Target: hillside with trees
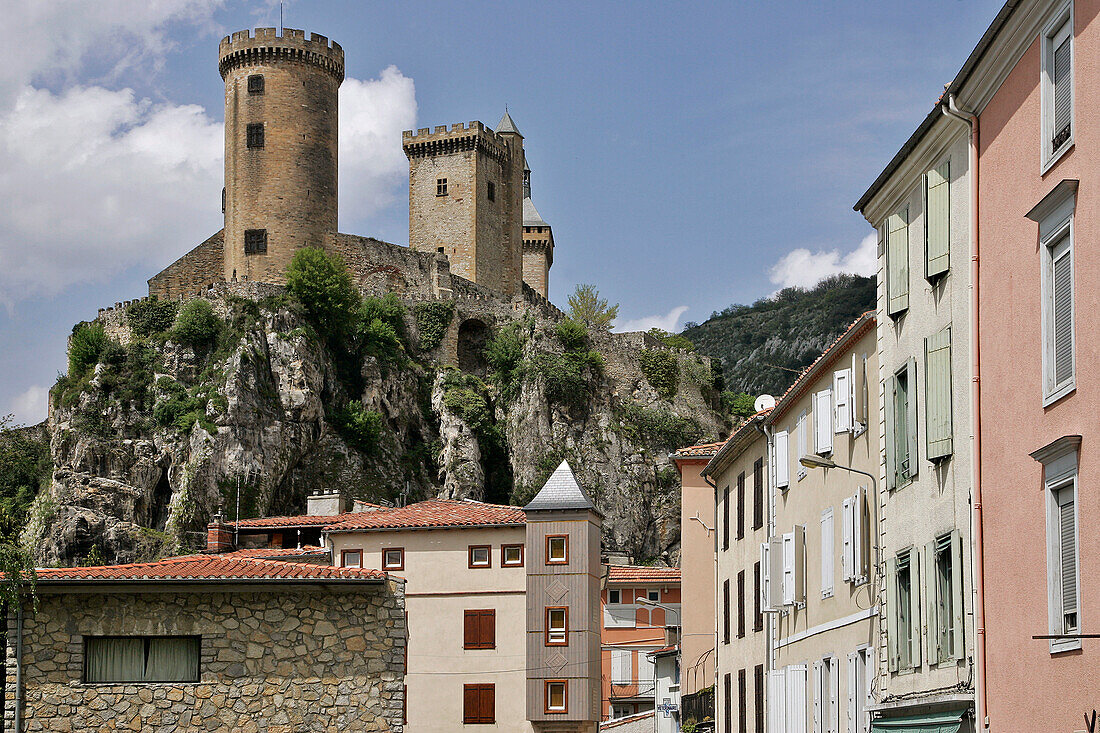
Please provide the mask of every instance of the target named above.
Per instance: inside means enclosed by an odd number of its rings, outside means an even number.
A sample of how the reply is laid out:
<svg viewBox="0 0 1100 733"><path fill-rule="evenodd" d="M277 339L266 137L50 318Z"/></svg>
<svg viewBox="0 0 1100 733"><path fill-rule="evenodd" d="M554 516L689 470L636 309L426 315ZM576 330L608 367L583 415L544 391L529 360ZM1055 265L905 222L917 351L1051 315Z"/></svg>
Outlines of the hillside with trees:
<svg viewBox="0 0 1100 733"><path fill-rule="evenodd" d="M748 305L736 304L714 314L702 324L688 323L682 334L696 345L699 353L719 359L724 369L725 388L732 393L780 395L815 358L863 312L875 308L875 278L843 274L827 278L811 289L791 287Z"/></svg>

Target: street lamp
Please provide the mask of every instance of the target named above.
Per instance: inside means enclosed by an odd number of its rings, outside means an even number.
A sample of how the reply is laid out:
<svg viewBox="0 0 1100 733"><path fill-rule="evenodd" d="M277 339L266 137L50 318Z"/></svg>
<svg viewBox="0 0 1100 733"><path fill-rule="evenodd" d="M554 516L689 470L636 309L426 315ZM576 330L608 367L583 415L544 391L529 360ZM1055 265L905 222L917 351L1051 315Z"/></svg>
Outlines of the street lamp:
<svg viewBox="0 0 1100 733"><path fill-rule="evenodd" d="M668 613L675 613L677 618L676 661L677 668L682 676L682 646L681 639L683 631L681 623L681 610L660 603L646 598L638 599L637 603L640 605L662 608ZM654 673L654 731L658 730L657 699L657 694L656 673ZM677 711L681 705L677 704Z"/></svg>
<svg viewBox="0 0 1100 733"><path fill-rule="evenodd" d="M847 466L841 465L829 458L811 454L800 456L799 463L806 468L820 468L827 469L834 468L865 476L870 479L872 486L872 498L871 503L875 512L875 529L872 535L873 539L877 533L878 519L878 505L877 482L876 477L870 473ZM876 571L881 559L881 551L876 538L873 543L876 555Z"/></svg>

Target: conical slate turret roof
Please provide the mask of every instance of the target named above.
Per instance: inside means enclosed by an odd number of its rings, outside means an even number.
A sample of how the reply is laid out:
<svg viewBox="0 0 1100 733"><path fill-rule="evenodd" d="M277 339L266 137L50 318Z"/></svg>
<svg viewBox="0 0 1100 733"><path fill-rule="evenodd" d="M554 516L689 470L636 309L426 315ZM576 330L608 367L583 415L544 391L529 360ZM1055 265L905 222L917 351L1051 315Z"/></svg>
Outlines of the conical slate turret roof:
<svg viewBox="0 0 1100 733"><path fill-rule="evenodd" d="M510 133L521 134L516 127L514 122L506 109L506 111L495 129L496 133Z"/></svg>
<svg viewBox="0 0 1100 733"><path fill-rule="evenodd" d="M567 461L563 461L546 482L543 487L530 503L524 507L524 511L541 510L590 510L597 511L594 502L577 481L573 472Z"/></svg>
<svg viewBox="0 0 1100 733"><path fill-rule="evenodd" d="M550 226L543 219L535 207L534 203L530 197L525 197L522 203L522 226Z"/></svg>

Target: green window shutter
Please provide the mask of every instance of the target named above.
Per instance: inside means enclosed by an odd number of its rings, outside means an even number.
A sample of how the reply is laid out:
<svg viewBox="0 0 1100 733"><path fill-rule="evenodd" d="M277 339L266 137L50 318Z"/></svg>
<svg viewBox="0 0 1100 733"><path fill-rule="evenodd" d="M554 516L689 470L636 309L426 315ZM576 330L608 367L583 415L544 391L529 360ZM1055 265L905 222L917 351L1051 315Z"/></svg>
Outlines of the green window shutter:
<svg viewBox="0 0 1100 733"><path fill-rule="evenodd" d="M950 455L953 451L952 436L953 431L952 416L951 373L951 331L950 327L925 339L925 368L926 440L927 458L931 460Z"/></svg>
<svg viewBox="0 0 1100 733"><path fill-rule="evenodd" d="M945 161L942 165L929 171L925 177L925 197L926 225L925 229L926 277L930 279L946 272L949 268L950 230L950 161Z"/></svg>
<svg viewBox="0 0 1100 733"><path fill-rule="evenodd" d="M918 474L917 423L916 366L916 359L910 359L907 365L907 387L905 399L906 428L908 468L905 478L910 480Z"/></svg>
<svg viewBox="0 0 1100 733"><path fill-rule="evenodd" d="M939 606L940 601L936 589L936 542L932 541L926 544L924 552L924 564L928 571L925 575L926 585L925 589L927 614L926 618L925 631L927 638L927 646L930 664L936 662L939 658L938 630L940 621ZM912 551L916 554L916 548Z"/></svg>
<svg viewBox="0 0 1100 733"><path fill-rule="evenodd" d="M892 557L887 560L887 575L886 580L887 600L886 604L888 660L890 672L897 672L899 668L898 629L897 620L898 616L897 607L898 600L897 585L897 559Z"/></svg>
<svg viewBox="0 0 1100 733"><path fill-rule="evenodd" d="M952 659L961 659L965 657L964 644L964 630L963 563L963 551L961 533L956 529L951 535L951 561L952 617L951 621L952 645Z"/></svg>
<svg viewBox="0 0 1100 733"><path fill-rule="evenodd" d="M885 386L885 422L886 434L885 438L886 478L887 490L894 490L898 485L896 472L895 423L895 404L897 392L897 383L896 376L892 375L887 378Z"/></svg>
<svg viewBox="0 0 1100 733"><path fill-rule="evenodd" d="M888 314L892 316L907 309L908 305L908 286L909 275L908 252L909 246L908 235L909 213L907 207L887 219L887 284Z"/></svg>
<svg viewBox="0 0 1100 733"><path fill-rule="evenodd" d="M910 628L909 632L910 646L910 667L916 668L921 666L921 603L922 591L920 554L917 548L910 548L910 585L911 589L910 600Z"/></svg>

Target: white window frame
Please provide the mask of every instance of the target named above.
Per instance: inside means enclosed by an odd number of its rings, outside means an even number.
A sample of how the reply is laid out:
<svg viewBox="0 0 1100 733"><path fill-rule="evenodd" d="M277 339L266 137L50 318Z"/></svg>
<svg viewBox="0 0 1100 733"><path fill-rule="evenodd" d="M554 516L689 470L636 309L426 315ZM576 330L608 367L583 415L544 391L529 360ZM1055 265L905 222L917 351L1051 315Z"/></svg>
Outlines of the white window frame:
<svg viewBox="0 0 1100 733"><path fill-rule="evenodd" d="M833 595L835 572L835 532L833 508L831 506L822 511L821 520L821 598L827 598Z"/></svg>
<svg viewBox="0 0 1100 733"><path fill-rule="evenodd" d="M840 434L854 429L853 406L854 397L853 382L854 369L848 368L835 371L833 379L834 419L834 433Z"/></svg>
<svg viewBox="0 0 1100 733"><path fill-rule="evenodd" d="M1076 70L1073 3L1071 1L1059 6L1043 29L1042 37L1041 90L1041 175L1045 173L1058 162L1067 151L1073 147L1076 132L1075 113L1076 94L1075 85ZM1050 149L1054 130L1054 95L1053 72L1054 52L1068 36L1070 43L1070 136L1056 149Z"/></svg>
<svg viewBox="0 0 1100 733"><path fill-rule="evenodd" d="M789 462L789 435L788 431L778 431L773 438L773 450L775 470L776 487L783 489L790 487Z"/></svg>
<svg viewBox="0 0 1100 733"><path fill-rule="evenodd" d="M814 452L820 455L827 455L833 452L833 407L832 388L830 387L818 392L813 395L814 435Z"/></svg>
<svg viewBox="0 0 1100 733"><path fill-rule="evenodd" d="M1077 599L1077 633L1081 633L1082 619L1080 555L1080 522L1077 443L1069 441L1042 456L1031 454L1044 464L1044 485L1047 509L1046 523L1048 582L1048 625L1050 635L1063 634L1061 572L1059 512L1057 498L1059 492L1067 489L1071 491L1074 504L1074 538ZM1079 639L1050 639L1050 654L1082 648Z"/></svg>
<svg viewBox="0 0 1100 733"><path fill-rule="evenodd" d="M1048 406L1076 389L1075 288L1072 282L1075 274L1074 255L1073 197L1061 205L1040 225L1042 269L1042 326L1043 356L1042 361L1043 407ZM1071 296L1071 357L1073 361L1073 375L1062 384L1055 384L1054 295L1054 264L1064 256L1070 258Z"/></svg>

